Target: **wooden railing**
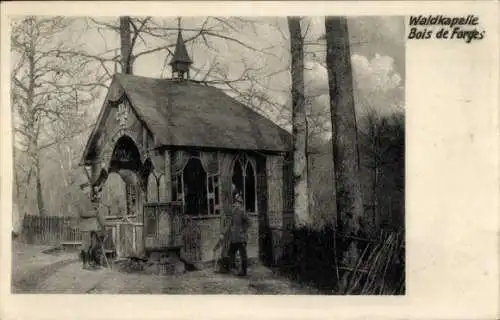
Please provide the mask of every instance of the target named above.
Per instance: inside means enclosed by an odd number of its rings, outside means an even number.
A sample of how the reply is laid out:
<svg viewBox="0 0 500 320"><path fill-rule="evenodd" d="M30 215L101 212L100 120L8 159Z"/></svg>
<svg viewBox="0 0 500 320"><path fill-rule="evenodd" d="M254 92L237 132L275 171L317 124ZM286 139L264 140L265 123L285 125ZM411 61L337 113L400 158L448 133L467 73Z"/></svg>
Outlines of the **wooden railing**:
<svg viewBox="0 0 500 320"><path fill-rule="evenodd" d="M145 249L159 248L178 247L183 246L182 231L183 227L182 208L182 204L179 202L171 202L167 203L151 203L144 205L144 229Z"/></svg>
<svg viewBox="0 0 500 320"><path fill-rule="evenodd" d="M146 251L170 249L178 250L182 258L191 263L196 263L201 262L202 258L202 238L202 232L198 225L197 220L187 215L183 215L182 206L181 202L172 202L168 203L153 203L144 205L144 247Z"/></svg>
<svg viewBox="0 0 500 320"><path fill-rule="evenodd" d="M118 257L123 257L140 256L143 254L142 237L143 224L139 222L134 221L134 217L130 216L109 216L105 218L105 227L107 235L104 245L105 250L114 251Z"/></svg>

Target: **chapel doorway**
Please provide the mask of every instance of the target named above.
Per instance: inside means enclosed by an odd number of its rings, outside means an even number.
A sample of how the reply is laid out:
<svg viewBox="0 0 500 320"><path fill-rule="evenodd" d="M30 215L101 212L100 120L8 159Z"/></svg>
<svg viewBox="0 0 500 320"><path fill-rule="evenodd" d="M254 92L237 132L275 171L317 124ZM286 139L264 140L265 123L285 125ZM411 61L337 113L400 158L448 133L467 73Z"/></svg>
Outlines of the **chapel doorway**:
<svg viewBox="0 0 500 320"><path fill-rule="evenodd" d="M115 144L108 167L107 179L103 182L102 189L101 204L107 213L105 217L107 233L112 239L112 245L119 257L134 256L140 254L142 250L142 236L143 210L142 205L144 194L142 177L143 167L141 160L139 151L134 141L129 136L122 136Z"/></svg>
<svg viewBox="0 0 500 320"><path fill-rule="evenodd" d="M142 200L143 192L142 188L143 184L141 180L144 169L141 159L139 151L134 141L129 136L122 136L116 143L112 155L109 166L110 173L117 173L124 182L125 211L123 215L142 223Z"/></svg>
<svg viewBox="0 0 500 320"><path fill-rule="evenodd" d="M113 217L122 216L126 215L127 209L126 191L127 187L125 182L118 172L110 172L108 177L103 186L101 198L101 204L104 208L107 217Z"/></svg>

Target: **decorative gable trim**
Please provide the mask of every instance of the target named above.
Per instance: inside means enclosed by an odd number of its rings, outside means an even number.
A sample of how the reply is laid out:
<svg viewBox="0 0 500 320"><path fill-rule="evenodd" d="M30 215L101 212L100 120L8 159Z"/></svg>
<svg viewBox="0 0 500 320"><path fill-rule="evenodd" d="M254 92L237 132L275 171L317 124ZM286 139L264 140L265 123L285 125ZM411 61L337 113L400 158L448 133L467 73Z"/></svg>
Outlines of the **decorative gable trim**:
<svg viewBox="0 0 500 320"><path fill-rule="evenodd" d="M117 108L117 119L120 124L119 128L112 133L111 139L105 142L104 148L102 154L104 158L106 157L111 144L111 152L116 142L121 136L126 135L131 136L128 132L128 122L129 116L132 112L137 120L138 119L144 129L148 133L152 132L138 114L118 79L114 76L109 88L97 119L96 124L87 141L80 163L81 166L85 165L89 165L93 162L102 162L102 160L106 161L106 159L96 159L95 161L89 161L87 158L92 148L99 138L100 130L103 127L111 109ZM143 140L137 141L133 140L140 149L141 158L144 158L147 148L141 148ZM152 135L154 140L154 135Z"/></svg>

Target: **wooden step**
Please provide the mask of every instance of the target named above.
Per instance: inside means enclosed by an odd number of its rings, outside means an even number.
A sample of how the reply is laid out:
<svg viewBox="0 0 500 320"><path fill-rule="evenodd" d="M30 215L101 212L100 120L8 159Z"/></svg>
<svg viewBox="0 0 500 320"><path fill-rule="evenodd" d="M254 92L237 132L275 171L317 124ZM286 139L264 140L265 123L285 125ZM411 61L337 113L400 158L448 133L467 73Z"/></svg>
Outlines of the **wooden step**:
<svg viewBox="0 0 500 320"><path fill-rule="evenodd" d="M145 248L146 257L147 256L151 255L150 254L155 252L160 253L169 253L173 252L180 256L181 248L181 246L168 246L164 247L153 247Z"/></svg>
<svg viewBox="0 0 500 320"><path fill-rule="evenodd" d="M82 245L84 243L81 241L67 241L63 242L60 242L60 246L65 247L77 247Z"/></svg>

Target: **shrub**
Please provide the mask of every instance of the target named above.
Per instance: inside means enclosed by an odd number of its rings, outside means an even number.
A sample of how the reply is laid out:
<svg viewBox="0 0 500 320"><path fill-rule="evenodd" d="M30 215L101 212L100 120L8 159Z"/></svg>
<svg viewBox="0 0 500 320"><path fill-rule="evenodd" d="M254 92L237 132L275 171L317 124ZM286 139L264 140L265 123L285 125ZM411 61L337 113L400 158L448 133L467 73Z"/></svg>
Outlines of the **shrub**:
<svg viewBox="0 0 500 320"><path fill-rule="evenodd" d="M284 247L282 256L278 266L279 270L284 274L298 281L312 285L327 292L334 290L337 285L337 275L335 246L333 237L334 229L329 225L317 230L306 227L292 230L293 240Z"/></svg>
<svg viewBox="0 0 500 320"><path fill-rule="evenodd" d="M293 240L284 246L282 255L277 267L281 273L294 280L314 287L326 294L404 294L404 239L401 234L391 233L381 239L366 239L342 235L340 230L328 225L318 230L308 227L304 227L292 230ZM340 258L353 240L362 254L354 267L340 265ZM338 281L345 278L344 282Z"/></svg>

